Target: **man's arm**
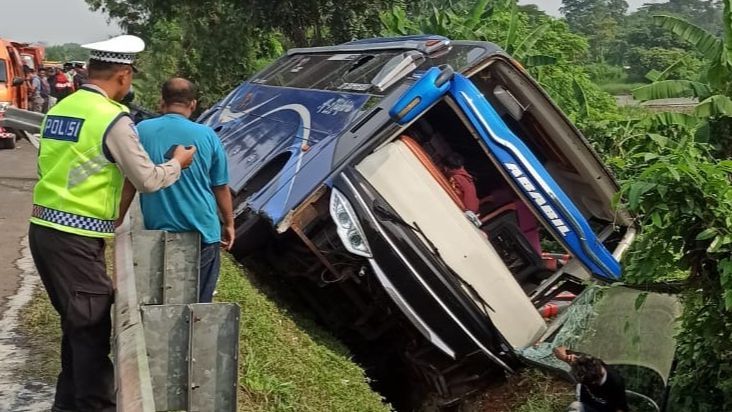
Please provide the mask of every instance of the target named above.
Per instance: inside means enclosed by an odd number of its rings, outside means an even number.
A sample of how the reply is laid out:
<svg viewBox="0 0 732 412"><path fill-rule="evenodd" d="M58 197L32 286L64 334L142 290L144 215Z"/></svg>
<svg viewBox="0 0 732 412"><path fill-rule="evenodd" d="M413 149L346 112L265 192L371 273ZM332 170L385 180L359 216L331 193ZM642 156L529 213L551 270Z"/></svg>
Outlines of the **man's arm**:
<svg viewBox="0 0 732 412"><path fill-rule="evenodd" d="M30 84L29 93L31 96L35 94L36 91L40 89L40 79L37 77L33 77L31 80Z"/></svg>
<svg viewBox="0 0 732 412"><path fill-rule="evenodd" d="M117 227L121 226L137 191L134 186L129 180L130 179L125 179L119 207L119 215L115 225Z"/></svg>
<svg viewBox="0 0 732 412"><path fill-rule="evenodd" d="M560 360L571 365L576 361L576 355L567 350L567 348L563 346L559 346L554 349L554 355Z"/></svg>
<svg viewBox="0 0 732 412"><path fill-rule="evenodd" d="M213 190L217 203L218 209L223 219L222 232L222 246L226 251L231 250L235 239L235 233L231 193L228 185L214 186Z"/></svg>
<svg viewBox="0 0 732 412"><path fill-rule="evenodd" d="M169 186L179 179L181 170L189 166L196 150L194 146L189 150L181 146L177 148L171 160L160 165L155 165L150 159L140 142L132 121L129 117L123 116L109 130L105 138L104 146L116 163L119 169L137 190L142 193L153 192Z"/></svg>

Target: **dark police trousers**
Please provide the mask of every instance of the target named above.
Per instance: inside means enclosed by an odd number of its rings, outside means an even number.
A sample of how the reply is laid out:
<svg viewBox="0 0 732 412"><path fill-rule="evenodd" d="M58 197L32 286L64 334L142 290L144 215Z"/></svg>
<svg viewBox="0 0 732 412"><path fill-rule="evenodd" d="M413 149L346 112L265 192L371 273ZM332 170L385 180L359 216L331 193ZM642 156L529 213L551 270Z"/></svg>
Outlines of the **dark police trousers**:
<svg viewBox="0 0 732 412"><path fill-rule="evenodd" d="M60 316L62 332L61 357L61 371L58 377L53 411L104 412L115 411L114 371L109 356L110 351L111 323L110 310L113 299L113 285L106 273L104 254L104 240L63 232L31 223L29 231L30 248L35 264L52 304Z"/></svg>

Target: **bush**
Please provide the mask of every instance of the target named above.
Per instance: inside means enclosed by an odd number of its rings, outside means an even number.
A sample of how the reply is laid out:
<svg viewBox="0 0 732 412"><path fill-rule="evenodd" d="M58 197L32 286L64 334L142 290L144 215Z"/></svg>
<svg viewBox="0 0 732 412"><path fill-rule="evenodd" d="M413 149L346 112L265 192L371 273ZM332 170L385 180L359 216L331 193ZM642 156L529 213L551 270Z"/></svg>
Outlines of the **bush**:
<svg viewBox="0 0 732 412"><path fill-rule="evenodd" d="M626 81L628 77L628 75L624 68L619 66L614 66L602 63L597 63L584 66L591 80L597 84L602 85L612 83L622 83Z"/></svg>
<svg viewBox="0 0 732 412"><path fill-rule="evenodd" d="M646 81L646 74L652 70L662 72L679 61L680 63L669 72L667 79L695 79L699 77L700 71L703 63L695 54L686 50L678 49L667 49L656 47L648 49L640 47L635 47L629 51L627 60L630 62L629 77L631 81Z"/></svg>

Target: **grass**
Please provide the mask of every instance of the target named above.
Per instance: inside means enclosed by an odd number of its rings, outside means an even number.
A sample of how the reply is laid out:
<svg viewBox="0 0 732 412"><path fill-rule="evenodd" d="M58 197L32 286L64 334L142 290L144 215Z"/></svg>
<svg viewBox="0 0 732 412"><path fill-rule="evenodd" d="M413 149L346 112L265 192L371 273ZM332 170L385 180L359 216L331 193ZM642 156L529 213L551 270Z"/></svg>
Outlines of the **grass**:
<svg viewBox="0 0 732 412"><path fill-rule="evenodd" d="M241 322L239 392L239 412L281 411L389 411L390 407L370 388L363 370L351 360L347 349L311 321L298 318L284 310L258 290L245 275L245 270L228 256L224 256L216 300L224 302L237 302L241 307ZM51 305L43 288L39 287L30 303L22 309L20 326L27 341L31 355L23 377L32 377L53 384L60 369L60 330L58 316Z"/></svg>
<svg viewBox="0 0 732 412"><path fill-rule="evenodd" d="M371 390L363 370L351 361L346 348L307 319L293 320L293 315L282 309L274 302L260 293L245 275L242 267L227 256L222 259L222 267L217 296L218 301L235 302L241 304L240 375L240 411L389 411L388 405L384 404L380 396Z"/></svg>
<svg viewBox="0 0 732 412"><path fill-rule="evenodd" d="M574 390L571 385L562 382L558 382L556 379L534 370L530 370L523 373L528 383L528 397L516 404L515 412L562 412L566 411L569 404L575 400Z"/></svg>
<svg viewBox="0 0 732 412"><path fill-rule="evenodd" d="M45 383L54 384L60 369L60 351L61 337L59 317L52 306L45 291L42 286L38 285L29 304L21 310L19 327L26 340L25 344L29 351L29 358L25 367L21 372L24 378L38 379Z"/></svg>
<svg viewBox="0 0 732 412"><path fill-rule="evenodd" d="M534 369L526 369L508 377L506 382L491 387L470 404L466 409L471 412L566 412L568 405L574 400L574 390L573 385Z"/></svg>
<svg viewBox="0 0 732 412"><path fill-rule="evenodd" d="M61 339L60 320L58 315L53 307L43 286L39 284L34 291L30 302L21 309L19 316L19 328L26 341L25 345L29 350L29 358L25 368L21 373L26 378L40 379L41 381L50 385L55 385L57 376L60 371L60 351ZM105 255L109 273L112 273L113 263L113 240L109 240L105 249Z"/></svg>
<svg viewBox="0 0 732 412"><path fill-rule="evenodd" d="M646 85L646 83L633 83L620 82L616 83L612 83L600 84L599 87L606 92L612 95L623 95L630 94L633 89Z"/></svg>

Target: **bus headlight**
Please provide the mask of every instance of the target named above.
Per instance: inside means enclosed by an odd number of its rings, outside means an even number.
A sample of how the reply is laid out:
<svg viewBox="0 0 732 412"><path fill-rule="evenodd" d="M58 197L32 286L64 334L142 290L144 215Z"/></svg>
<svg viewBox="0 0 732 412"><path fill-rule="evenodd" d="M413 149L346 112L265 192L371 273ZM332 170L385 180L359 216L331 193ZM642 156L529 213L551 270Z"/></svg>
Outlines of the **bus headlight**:
<svg viewBox="0 0 732 412"><path fill-rule="evenodd" d="M337 232L341 240L348 251L354 254L368 258L372 257L370 249L364 233L359 223L351 205L342 193L335 189L332 189L330 201L330 214L337 227Z"/></svg>

